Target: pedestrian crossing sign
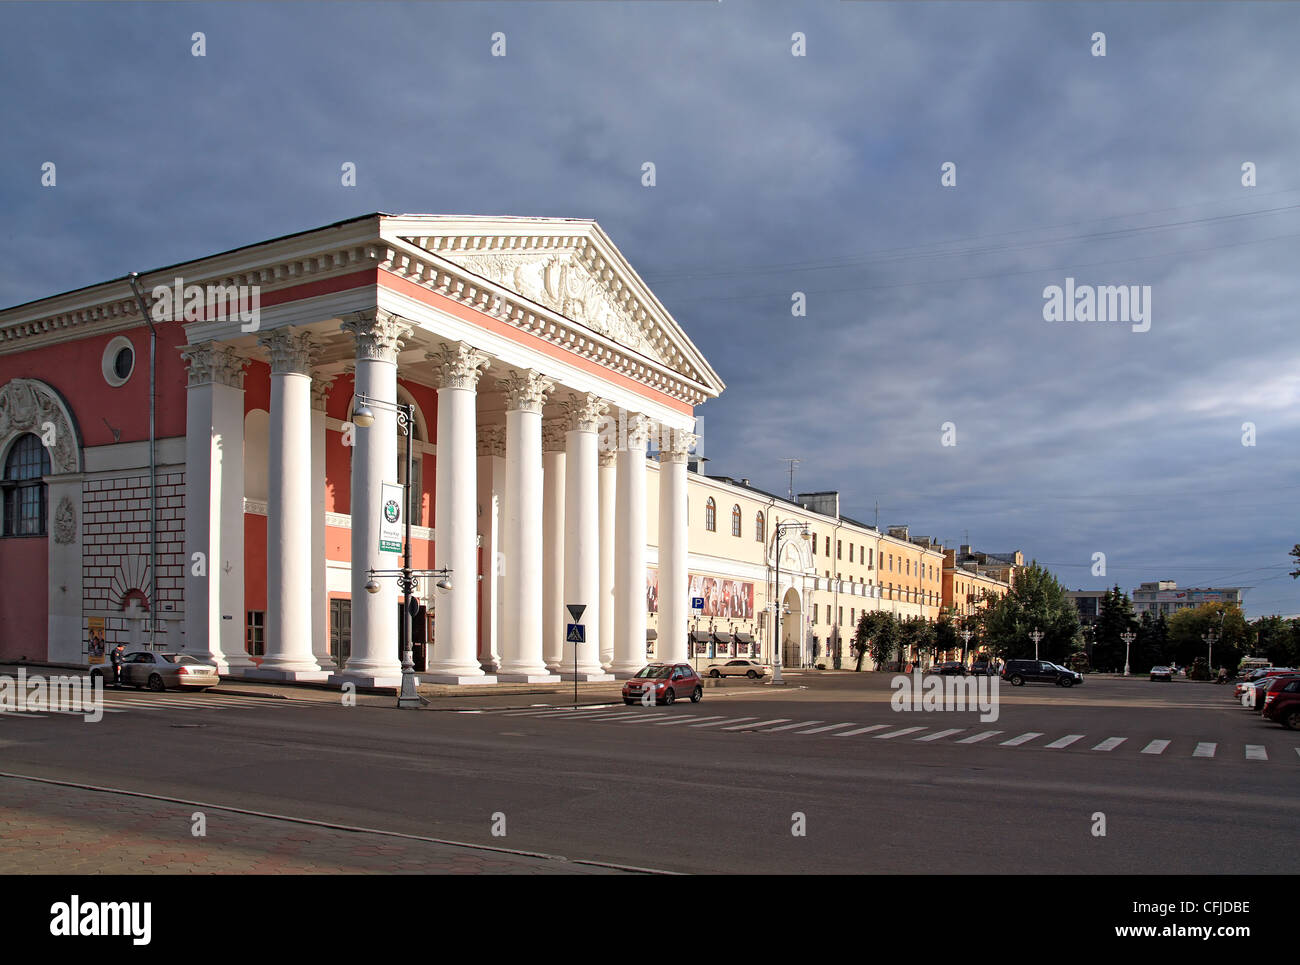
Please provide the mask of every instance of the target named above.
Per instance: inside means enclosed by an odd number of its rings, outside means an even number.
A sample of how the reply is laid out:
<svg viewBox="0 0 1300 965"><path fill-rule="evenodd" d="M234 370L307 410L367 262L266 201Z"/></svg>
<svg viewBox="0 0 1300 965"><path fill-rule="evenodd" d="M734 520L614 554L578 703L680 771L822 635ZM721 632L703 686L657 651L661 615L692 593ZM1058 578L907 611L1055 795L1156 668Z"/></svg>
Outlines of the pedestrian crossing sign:
<svg viewBox="0 0 1300 965"><path fill-rule="evenodd" d="M566 642L575 643L585 643L585 625L575 623L571 623L567 625Z"/></svg>

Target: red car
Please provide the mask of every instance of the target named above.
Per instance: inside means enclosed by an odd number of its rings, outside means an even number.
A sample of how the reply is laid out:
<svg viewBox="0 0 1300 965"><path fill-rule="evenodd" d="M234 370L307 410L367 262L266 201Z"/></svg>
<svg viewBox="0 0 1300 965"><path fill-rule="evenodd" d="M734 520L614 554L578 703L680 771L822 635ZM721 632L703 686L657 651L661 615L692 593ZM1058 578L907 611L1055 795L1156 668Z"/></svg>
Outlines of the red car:
<svg viewBox="0 0 1300 965"><path fill-rule="evenodd" d="M1300 729L1300 674L1273 676L1262 692L1257 692L1257 700L1262 696L1260 712L1265 718L1281 723L1289 729Z"/></svg>
<svg viewBox="0 0 1300 965"><path fill-rule="evenodd" d="M692 702L699 702L703 695L702 679L689 664L664 663L654 663L646 666L633 677L626 681L622 690L623 701L627 704L642 703L671 704L680 697L689 697ZM645 695L647 690L651 692L649 699Z"/></svg>

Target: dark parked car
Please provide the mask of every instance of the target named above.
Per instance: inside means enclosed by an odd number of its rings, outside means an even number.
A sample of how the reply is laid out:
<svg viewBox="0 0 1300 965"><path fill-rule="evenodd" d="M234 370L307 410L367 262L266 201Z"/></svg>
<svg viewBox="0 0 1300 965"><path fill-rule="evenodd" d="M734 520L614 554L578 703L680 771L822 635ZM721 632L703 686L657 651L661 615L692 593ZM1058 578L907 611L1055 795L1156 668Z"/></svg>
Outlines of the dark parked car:
<svg viewBox="0 0 1300 965"><path fill-rule="evenodd" d="M966 675L966 667L959 661L945 661L933 665L931 669L932 673L943 675Z"/></svg>
<svg viewBox="0 0 1300 965"><path fill-rule="evenodd" d="M622 694L625 704L641 703L647 688L653 694L649 702L657 704L672 704L678 697L689 697L694 702L699 702L703 695L702 679L689 664L666 664L654 663L646 666L624 684Z"/></svg>
<svg viewBox="0 0 1300 965"><path fill-rule="evenodd" d="M1279 723L1288 730L1300 730L1300 676L1274 678L1265 696L1262 717Z"/></svg>
<svg viewBox="0 0 1300 965"><path fill-rule="evenodd" d="M1020 686L1027 682L1039 682L1052 683L1060 686L1069 687L1083 682L1082 675L1048 661L1021 659L1007 661L1000 676L1014 686Z"/></svg>

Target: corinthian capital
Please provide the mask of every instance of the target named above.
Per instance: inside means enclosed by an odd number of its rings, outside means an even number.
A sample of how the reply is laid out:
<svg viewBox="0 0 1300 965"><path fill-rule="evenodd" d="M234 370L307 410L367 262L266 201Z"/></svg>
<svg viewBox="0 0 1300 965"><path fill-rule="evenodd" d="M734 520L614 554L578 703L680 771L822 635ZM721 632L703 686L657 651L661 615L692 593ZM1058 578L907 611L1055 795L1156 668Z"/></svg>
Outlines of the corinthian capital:
<svg viewBox="0 0 1300 965"><path fill-rule="evenodd" d="M639 452L644 455L647 442L657 434L657 425L654 420L643 414L634 414L626 417L626 427L625 431L626 447L629 451Z"/></svg>
<svg viewBox="0 0 1300 965"><path fill-rule="evenodd" d="M313 373L312 392L312 408L324 411L327 406L328 396L338 375L333 374Z"/></svg>
<svg viewBox="0 0 1300 965"><path fill-rule="evenodd" d="M234 348L211 341L183 346L180 354L188 366L188 386L193 387L206 384L220 384L242 389L244 381L244 369L249 362L237 354Z"/></svg>
<svg viewBox="0 0 1300 965"><path fill-rule="evenodd" d="M439 369L439 388L461 388L476 389L483 370L489 367L490 362L487 354L462 341L449 345L445 345L440 351L426 354L426 358L434 363Z"/></svg>
<svg viewBox="0 0 1300 965"><path fill-rule="evenodd" d="M659 462L663 463L682 462L686 460L691 451L697 444L699 440L699 435L683 430L675 430L664 426L661 431Z"/></svg>
<svg viewBox="0 0 1300 965"><path fill-rule="evenodd" d="M493 456L504 457L506 450L506 431L505 426L489 425L478 427L476 432L477 452L478 456Z"/></svg>
<svg viewBox="0 0 1300 965"><path fill-rule="evenodd" d="M608 403L593 393L576 394L571 392L568 399L561 404L569 431L597 431L602 416L606 414L609 407Z"/></svg>
<svg viewBox="0 0 1300 965"><path fill-rule="evenodd" d="M542 428L543 452L566 452L567 447L566 436L566 421L559 419L554 419L543 422Z"/></svg>
<svg viewBox="0 0 1300 965"><path fill-rule="evenodd" d="M548 395L553 391L556 383L532 368L522 372L512 373L503 379L500 384L505 393L507 411L523 411L540 413Z"/></svg>
<svg viewBox="0 0 1300 965"><path fill-rule="evenodd" d="M356 341L357 360L394 361L413 325L409 321L381 309L372 309L355 313L341 324L341 329L353 335Z"/></svg>
<svg viewBox="0 0 1300 965"><path fill-rule="evenodd" d="M272 374L298 374L309 375L315 358L316 346L308 334L293 335L288 329L277 329L261 333L258 338L258 343L268 349Z"/></svg>

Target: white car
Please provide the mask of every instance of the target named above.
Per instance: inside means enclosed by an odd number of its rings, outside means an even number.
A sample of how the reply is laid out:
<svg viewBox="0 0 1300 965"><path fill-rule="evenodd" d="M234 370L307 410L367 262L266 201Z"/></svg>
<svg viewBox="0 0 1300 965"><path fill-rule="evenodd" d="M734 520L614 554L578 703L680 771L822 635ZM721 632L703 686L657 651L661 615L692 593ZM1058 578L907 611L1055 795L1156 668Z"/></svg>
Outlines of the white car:
<svg viewBox="0 0 1300 965"><path fill-rule="evenodd" d="M712 665L707 671L707 675L714 678L729 676L746 676L752 679L759 679L771 674L771 668L753 659L740 658L731 660L725 663Z"/></svg>

